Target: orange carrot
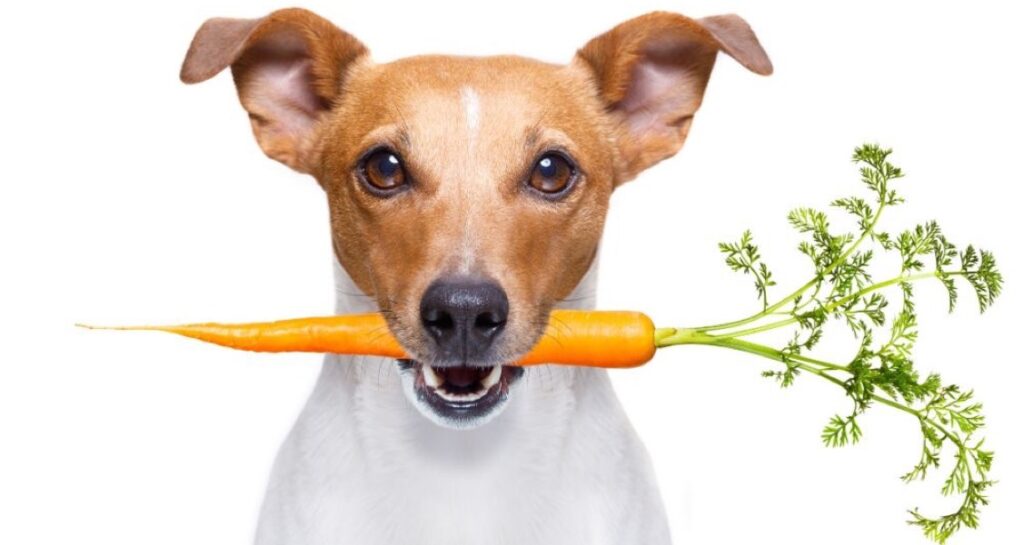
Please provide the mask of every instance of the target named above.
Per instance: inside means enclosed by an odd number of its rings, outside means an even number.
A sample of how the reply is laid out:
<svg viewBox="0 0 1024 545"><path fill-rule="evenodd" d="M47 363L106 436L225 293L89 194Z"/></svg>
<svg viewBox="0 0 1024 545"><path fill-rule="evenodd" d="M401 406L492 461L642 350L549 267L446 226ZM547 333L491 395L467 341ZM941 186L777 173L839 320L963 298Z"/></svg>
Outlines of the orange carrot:
<svg viewBox="0 0 1024 545"><path fill-rule="evenodd" d="M656 349L654 324L648 316L640 312L624 311L596 311L556 310L551 312L546 331L536 345L516 364L527 365L548 363L609 368L620 368L640 366L652 359Z"/></svg>
<svg viewBox="0 0 1024 545"><path fill-rule="evenodd" d="M265 352L309 352L382 356L396 358L408 357L391 333L381 314L359 314L326 317L303 318L271 322L232 324L206 323L166 326L107 327L80 326L93 329L140 330L168 332L236 349ZM545 333L532 350L515 364L523 366L548 363L612 368L640 366L650 360L655 352L654 326L650 318L640 312L555 310L551 314Z"/></svg>

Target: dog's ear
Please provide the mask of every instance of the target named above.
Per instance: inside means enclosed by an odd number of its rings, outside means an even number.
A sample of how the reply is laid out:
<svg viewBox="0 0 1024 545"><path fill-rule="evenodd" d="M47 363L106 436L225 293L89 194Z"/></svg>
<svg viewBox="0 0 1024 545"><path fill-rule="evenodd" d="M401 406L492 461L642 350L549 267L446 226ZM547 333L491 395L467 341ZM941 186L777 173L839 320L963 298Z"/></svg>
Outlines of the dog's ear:
<svg viewBox="0 0 1024 545"><path fill-rule="evenodd" d="M368 51L359 41L319 16L306 10L294 8L276 11L261 19L234 19L218 18L207 20L198 30L185 57L180 74L181 80L189 84L204 81L230 66L242 105L249 115L256 140L267 155L301 172L311 172L312 134L322 114L330 108L340 92L345 74L355 61L367 55Z"/></svg>
<svg viewBox="0 0 1024 545"><path fill-rule="evenodd" d="M753 72L764 75L772 73L772 65L754 33L743 19L735 15L721 15L696 20L674 13L654 12L627 21L588 42L576 55L591 70L601 97L618 125L617 144L620 155L618 179L620 183L633 178L641 171L674 154L680 149L687 135L693 115L699 107L718 51L723 51Z"/></svg>

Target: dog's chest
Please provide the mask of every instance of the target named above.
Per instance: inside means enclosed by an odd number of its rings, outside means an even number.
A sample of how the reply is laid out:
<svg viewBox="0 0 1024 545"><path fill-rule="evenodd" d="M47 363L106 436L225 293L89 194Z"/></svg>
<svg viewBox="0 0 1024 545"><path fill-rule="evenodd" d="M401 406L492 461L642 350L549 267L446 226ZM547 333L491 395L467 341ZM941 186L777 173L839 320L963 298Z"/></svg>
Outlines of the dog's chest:
<svg viewBox="0 0 1024 545"><path fill-rule="evenodd" d="M394 390L382 391L374 381L360 381L353 394L354 436L358 436L359 450L351 455L350 465L324 495L333 497L334 508L345 515L327 523L329 534L348 539L339 543L528 543L574 543L595 526L591 518L594 481L586 473L596 470L565 452L577 401L564 376L537 373L515 392L517 402L491 424L474 430L445 430L426 424Z"/></svg>
<svg viewBox="0 0 1024 545"><path fill-rule="evenodd" d="M559 545L612 543L608 536L622 536L623 520L636 508L660 516L660 505L644 507L653 484L635 469L646 467L646 460L638 456L638 443L603 387L570 388L559 374L539 371L517 393L517 402L491 424L471 431L445 430L425 424L396 389L383 387L392 379L385 368L379 371L380 380L360 380L346 392L337 385L318 389L294 432L280 452L261 520L258 543L349 544L418 544L521 543Z"/></svg>
<svg viewBox="0 0 1024 545"><path fill-rule="evenodd" d="M340 515L313 522L314 533L323 532L323 543L389 544L400 543L427 545L485 543L578 544L604 544L599 535L609 536L608 519L600 515L607 510L593 504L596 497L586 483L567 475L553 475L548 478L525 474L510 466L504 474L464 472L457 477L447 475L437 478L410 478L394 476L394 481L366 482L345 492L346 498L337 497L334 507Z"/></svg>

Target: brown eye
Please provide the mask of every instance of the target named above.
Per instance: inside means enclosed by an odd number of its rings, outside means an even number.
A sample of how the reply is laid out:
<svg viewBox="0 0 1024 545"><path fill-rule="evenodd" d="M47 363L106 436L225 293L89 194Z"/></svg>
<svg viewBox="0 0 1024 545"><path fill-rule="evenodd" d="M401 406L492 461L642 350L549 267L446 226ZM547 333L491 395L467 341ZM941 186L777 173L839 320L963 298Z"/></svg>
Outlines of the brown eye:
<svg viewBox="0 0 1024 545"><path fill-rule="evenodd" d="M576 169L565 157L557 153L546 153L538 160L530 176L529 185L549 198L559 196L567 191L576 177Z"/></svg>
<svg viewBox="0 0 1024 545"><path fill-rule="evenodd" d="M370 153L362 162L361 171L363 181L370 190L378 194L390 194L406 185L406 173L401 161L396 153L385 149Z"/></svg>

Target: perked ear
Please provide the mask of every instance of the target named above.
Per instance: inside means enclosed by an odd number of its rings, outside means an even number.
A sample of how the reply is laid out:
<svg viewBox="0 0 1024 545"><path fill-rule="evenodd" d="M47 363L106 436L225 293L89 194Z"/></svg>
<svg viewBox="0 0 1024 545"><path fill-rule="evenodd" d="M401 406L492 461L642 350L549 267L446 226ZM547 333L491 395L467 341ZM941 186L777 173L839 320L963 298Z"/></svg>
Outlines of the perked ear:
<svg viewBox="0 0 1024 545"><path fill-rule="evenodd" d="M675 13L654 12L627 21L588 42L576 55L591 69L601 97L619 125L618 144L620 159L618 182L628 181L643 170L676 153L681 147L687 135L693 115L699 107L718 51L724 51L754 73L769 75L772 71L772 65L753 32L743 19L735 15L723 15L694 20Z"/></svg>
<svg viewBox="0 0 1024 545"><path fill-rule="evenodd" d="M369 52L359 41L316 14L302 9L294 8L276 11L261 19L234 19L218 18L207 20L198 30L185 57L179 76L184 83L204 82L230 65L242 105L249 115L256 140L267 155L301 172L311 172L312 135L321 115L330 108L340 92L346 69Z"/></svg>

